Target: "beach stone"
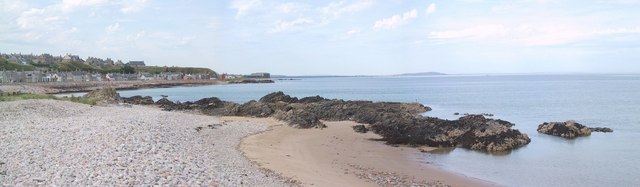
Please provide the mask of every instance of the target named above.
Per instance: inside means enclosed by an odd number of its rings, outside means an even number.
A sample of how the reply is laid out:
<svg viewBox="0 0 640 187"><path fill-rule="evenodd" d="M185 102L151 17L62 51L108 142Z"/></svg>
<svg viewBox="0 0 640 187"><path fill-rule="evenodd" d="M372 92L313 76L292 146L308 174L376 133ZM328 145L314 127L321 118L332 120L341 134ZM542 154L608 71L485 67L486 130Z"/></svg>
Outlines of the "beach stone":
<svg viewBox="0 0 640 187"><path fill-rule="evenodd" d="M550 135L557 136L569 139L575 138L581 136L587 136L591 135L591 129L573 120L569 120L564 122L546 122L538 126L537 131L541 133Z"/></svg>
<svg viewBox="0 0 640 187"><path fill-rule="evenodd" d="M0 161L0 186L148 186L158 183L169 186L292 186L277 175L258 169L237 149L242 138L269 129L267 124L248 122L230 121L214 130L207 128L197 132L193 128L223 123L220 119L214 117L180 112L165 112L158 109L134 105L130 108L114 106L96 107L70 102L54 100L24 100L0 103L0 111L9 116L0 121Z"/></svg>
<svg viewBox="0 0 640 187"><path fill-rule="evenodd" d="M352 126L352 127L355 132L362 133L366 133L370 130L368 129L367 129L365 125L356 125Z"/></svg>

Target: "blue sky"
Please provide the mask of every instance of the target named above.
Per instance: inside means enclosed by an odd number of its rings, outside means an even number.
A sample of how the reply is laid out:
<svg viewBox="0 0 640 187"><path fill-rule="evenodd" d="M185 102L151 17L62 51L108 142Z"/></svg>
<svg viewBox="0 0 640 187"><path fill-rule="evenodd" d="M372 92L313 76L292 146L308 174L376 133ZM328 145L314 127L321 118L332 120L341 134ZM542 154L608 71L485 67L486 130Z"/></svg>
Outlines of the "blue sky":
<svg viewBox="0 0 640 187"><path fill-rule="evenodd" d="M415 1L401 0L287 1L250 0L216 1L185 0L181 1L159 0L0 0L0 53L21 53L79 54L83 58L90 56L127 60L144 60L150 65L172 65L209 67L219 72L244 73L263 71L275 74L304 75L332 74L337 75L372 75L432 71L448 73L552 73L563 72L640 73L640 0L514 0L510 1L468 0Z"/></svg>

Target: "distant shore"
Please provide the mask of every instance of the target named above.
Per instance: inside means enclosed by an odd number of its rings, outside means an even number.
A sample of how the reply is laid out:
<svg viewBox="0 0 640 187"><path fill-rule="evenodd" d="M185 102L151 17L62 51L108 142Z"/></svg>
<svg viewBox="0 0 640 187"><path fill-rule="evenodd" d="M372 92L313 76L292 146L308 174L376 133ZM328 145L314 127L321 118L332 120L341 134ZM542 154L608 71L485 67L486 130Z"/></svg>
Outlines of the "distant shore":
<svg viewBox="0 0 640 187"><path fill-rule="evenodd" d="M273 81L269 79L240 79L236 80L227 81L213 80L154 80L144 81L140 80L134 81L100 81L78 82L60 82L38 83L22 83L0 84L0 90L5 91L10 91L26 93L49 94L71 93L80 92L86 92L100 89L107 86L111 86L117 90L130 90L150 88L162 88L180 86L200 86L207 85L230 84L266 83L273 83Z"/></svg>

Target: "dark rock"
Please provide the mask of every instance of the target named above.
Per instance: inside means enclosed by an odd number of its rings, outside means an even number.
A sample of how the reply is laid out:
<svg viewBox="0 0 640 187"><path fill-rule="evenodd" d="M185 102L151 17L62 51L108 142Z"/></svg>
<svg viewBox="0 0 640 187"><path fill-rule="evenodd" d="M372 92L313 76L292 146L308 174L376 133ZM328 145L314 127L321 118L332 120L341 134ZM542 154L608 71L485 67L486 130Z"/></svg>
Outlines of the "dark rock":
<svg viewBox="0 0 640 187"><path fill-rule="evenodd" d="M581 136L588 136L591 134L591 130L587 127L572 120L564 122L546 122L538 126L537 131L541 133L547 134L549 135L558 136L569 139Z"/></svg>
<svg viewBox="0 0 640 187"><path fill-rule="evenodd" d="M216 97L211 97L209 98L204 98L197 101L193 103L197 107L203 110L206 110L215 108L219 108L224 106L224 102L218 98Z"/></svg>
<svg viewBox="0 0 640 187"><path fill-rule="evenodd" d="M614 131L610 128L604 127L594 127L592 128L588 128L593 132L603 132L605 133L612 132Z"/></svg>
<svg viewBox="0 0 640 187"><path fill-rule="evenodd" d="M241 105L237 108L237 112L236 115L241 116L265 117L271 116L274 112L273 107L270 105L275 105L272 103L266 103L258 102L254 100L253 100Z"/></svg>
<svg viewBox="0 0 640 187"><path fill-rule="evenodd" d="M389 144L427 145L434 147L454 147L459 146L474 150L491 151L504 151L514 149L528 144L530 140L527 135L511 128L513 124L503 120L486 118L482 115L466 115L457 120L446 120L419 115L432 109L418 103L383 102L331 100L317 96L304 98L299 100L281 92L274 92L263 97L258 101L251 101L241 105L235 103L222 101L217 98L207 98L195 102L175 103L162 99L155 103L169 110L199 110L206 115L227 115L261 117L273 117L287 123L291 126L297 128L322 128L327 127L319 120L336 121L349 120L369 125L368 129L365 125L353 126L354 130L358 132L366 132L370 130L379 135Z"/></svg>
<svg viewBox="0 0 640 187"><path fill-rule="evenodd" d="M299 100L295 97L291 97L288 95L287 95L280 91L281 92L276 92L266 95L259 100L260 102L267 103L274 103L278 102L293 103L297 102Z"/></svg>
<svg viewBox="0 0 640 187"><path fill-rule="evenodd" d="M370 130L364 125L356 125L352 126L352 127L355 132L362 133L366 133Z"/></svg>
<svg viewBox="0 0 640 187"><path fill-rule="evenodd" d="M161 106L168 105L172 105L176 104L166 98L162 98L160 99L159 100L155 102L155 104Z"/></svg>
<svg viewBox="0 0 640 187"><path fill-rule="evenodd" d="M137 96L127 97L122 97L122 101L125 103L140 105L150 105L154 104L153 98L149 96L145 96L135 95Z"/></svg>
<svg viewBox="0 0 640 187"><path fill-rule="evenodd" d="M320 122L318 117L312 113L302 110L291 110L287 112L280 112L273 116L277 119L287 122L291 127L298 128L324 128L327 126Z"/></svg>
<svg viewBox="0 0 640 187"><path fill-rule="evenodd" d="M461 128L448 132L450 137L453 132L461 130L467 130L462 136L456 138L459 145L465 148L476 150L484 150L492 152L505 151L520 147L530 143L530 138L525 134L519 132L518 130L510 129L514 124L503 120L486 118L481 115L471 115L460 118L458 122Z"/></svg>
<svg viewBox="0 0 640 187"><path fill-rule="evenodd" d="M454 115L460 115L460 113L456 112L455 111Z"/></svg>
<svg viewBox="0 0 640 187"><path fill-rule="evenodd" d="M301 103L314 103L323 101L327 101L330 99L326 99L322 97L318 96L312 96L308 97L305 97L299 100L298 102Z"/></svg>
<svg viewBox="0 0 640 187"><path fill-rule="evenodd" d="M230 84L246 84L263 83L274 83L274 81L270 79L238 79L236 80L232 80L227 83Z"/></svg>

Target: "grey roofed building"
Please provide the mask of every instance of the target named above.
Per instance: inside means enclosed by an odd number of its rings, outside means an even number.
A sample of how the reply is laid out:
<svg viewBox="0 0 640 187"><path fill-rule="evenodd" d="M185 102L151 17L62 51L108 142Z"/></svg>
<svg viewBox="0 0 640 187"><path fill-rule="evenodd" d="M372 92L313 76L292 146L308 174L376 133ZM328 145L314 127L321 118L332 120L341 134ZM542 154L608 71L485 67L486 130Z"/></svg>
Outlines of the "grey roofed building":
<svg viewBox="0 0 640 187"><path fill-rule="evenodd" d="M130 61L126 64L133 67L144 67L145 65L144 61Z"/></svg>
<svg viewBox="0 0 640 187"><path fill-rule="evenodd" d="M245 77L250 78L270 78L270 73L263 72L259 72L257 73L253 73Z"/></svg>

